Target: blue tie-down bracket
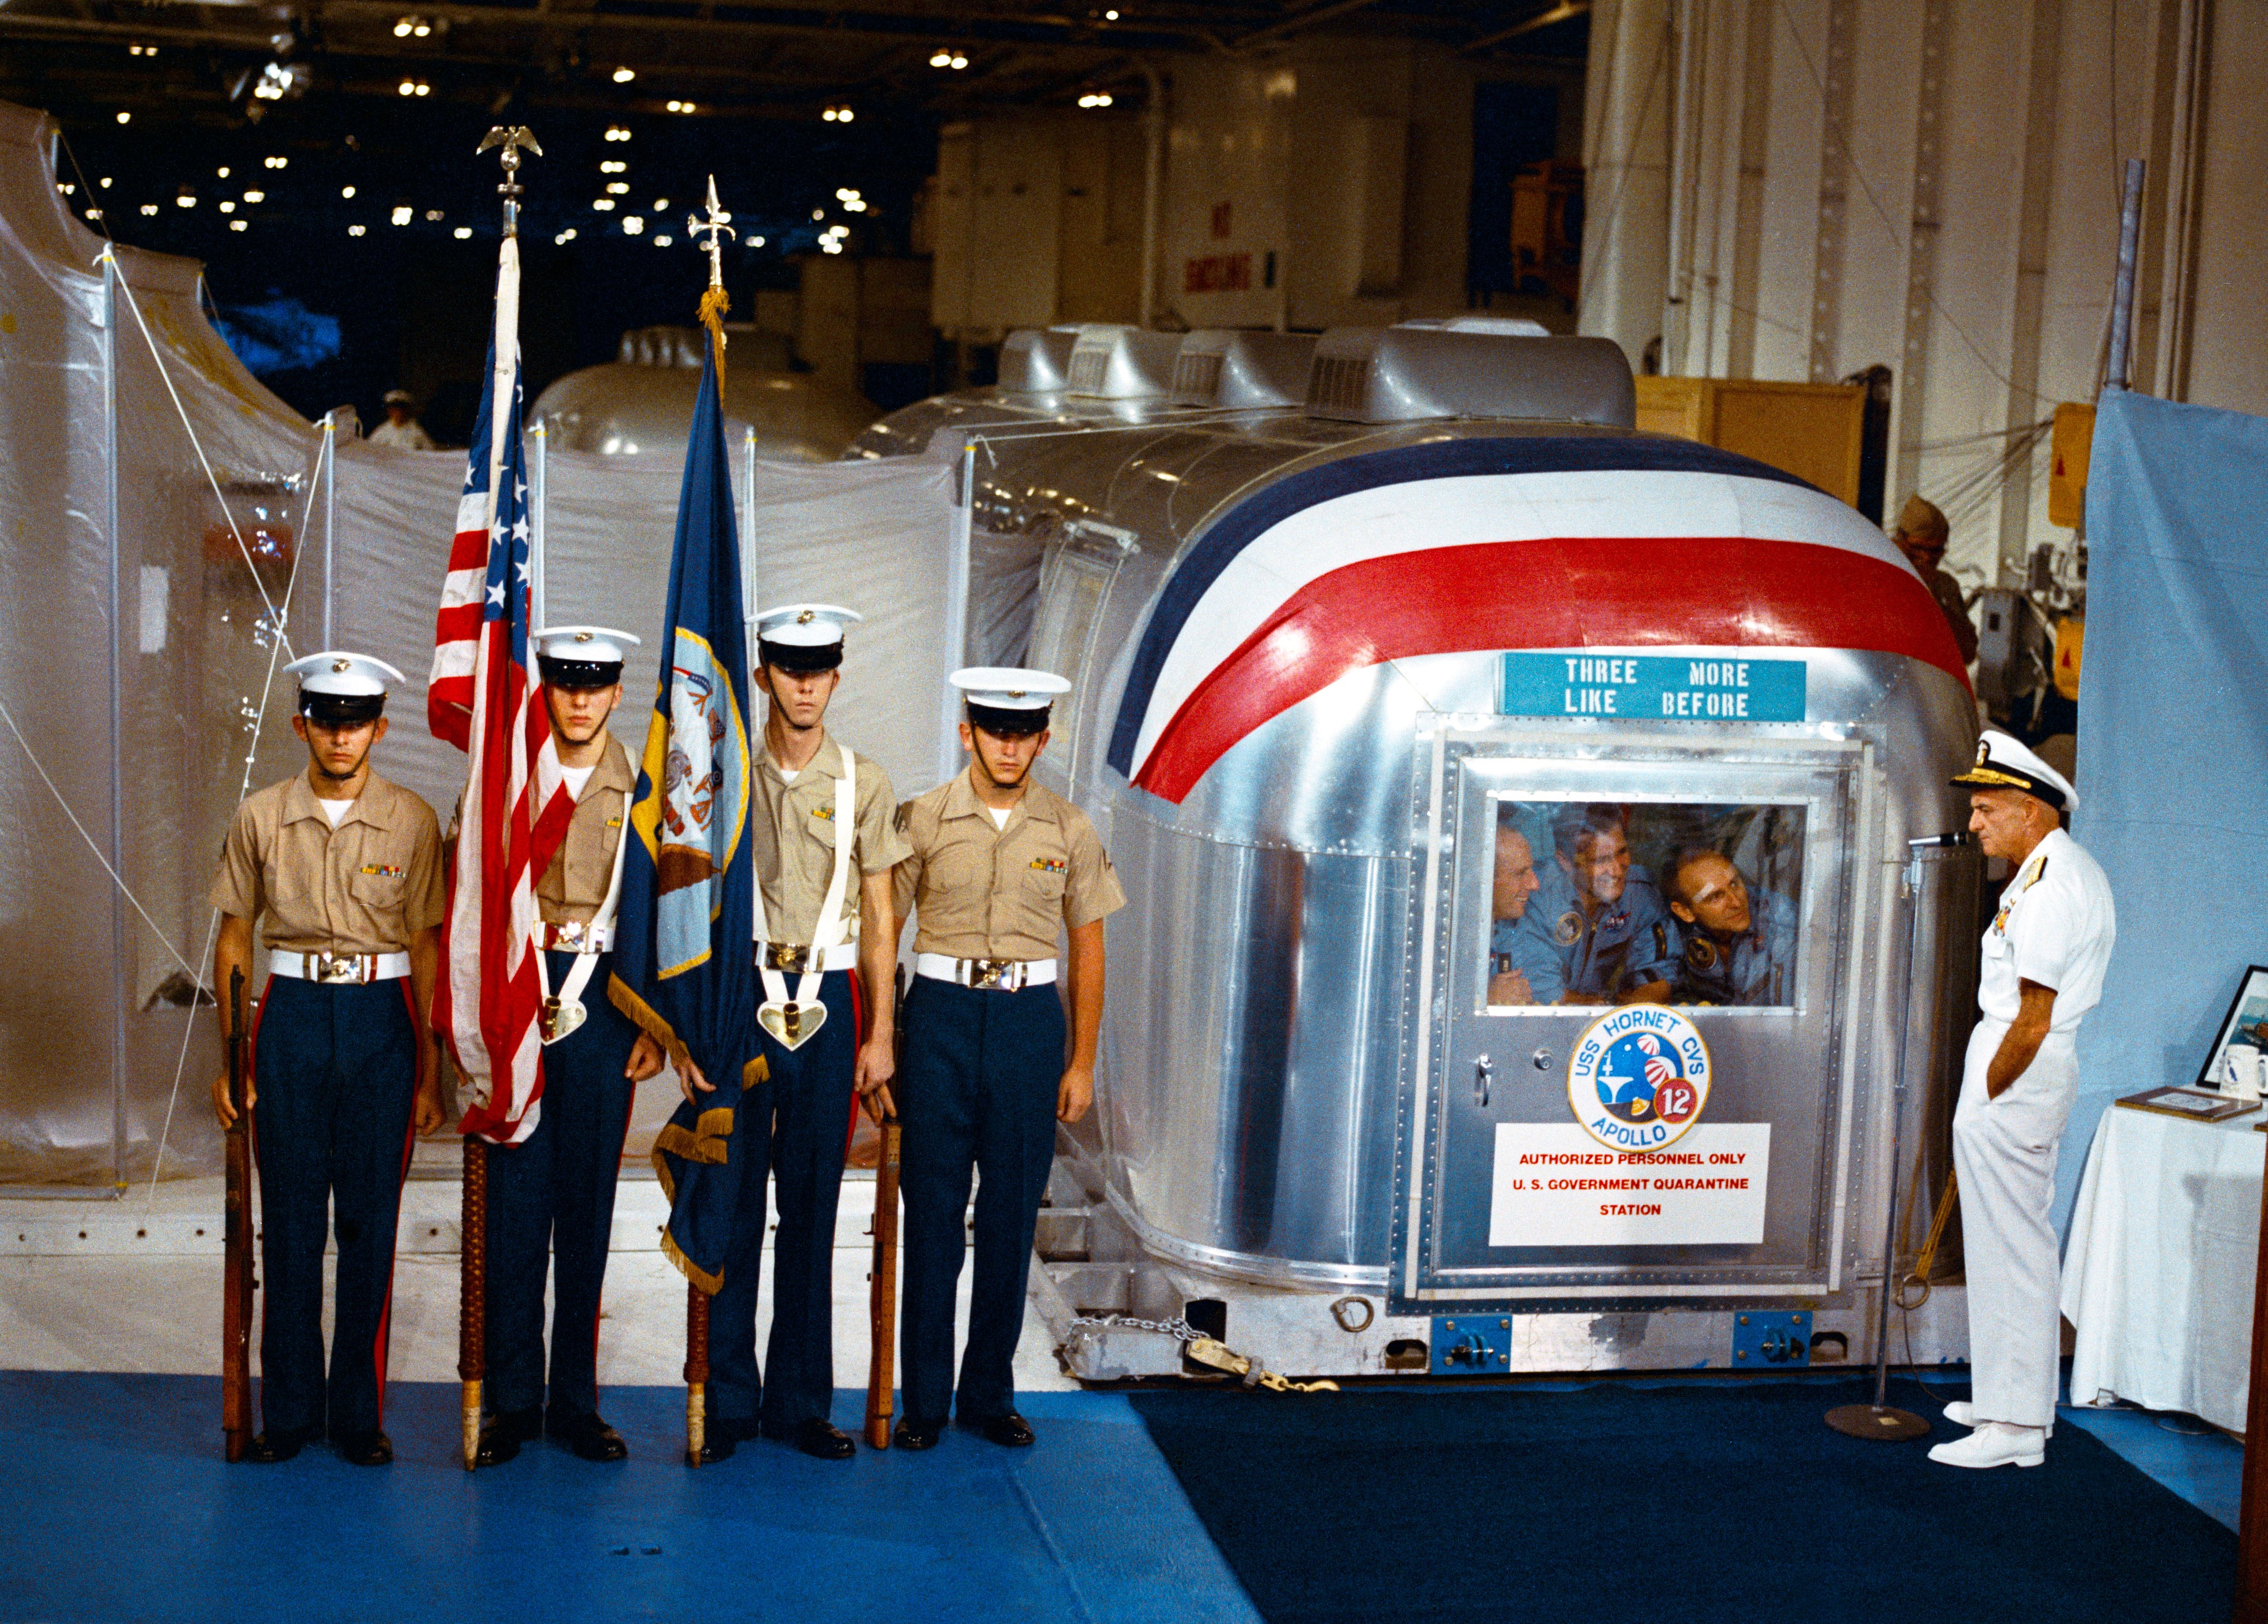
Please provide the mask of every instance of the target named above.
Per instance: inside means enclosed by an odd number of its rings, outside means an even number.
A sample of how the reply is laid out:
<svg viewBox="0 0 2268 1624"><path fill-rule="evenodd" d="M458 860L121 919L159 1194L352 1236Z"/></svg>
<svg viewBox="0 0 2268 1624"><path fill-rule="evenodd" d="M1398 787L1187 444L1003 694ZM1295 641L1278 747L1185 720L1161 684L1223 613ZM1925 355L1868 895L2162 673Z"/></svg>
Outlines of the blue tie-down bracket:
<svg viewBox="0 0 2268 1624"><path fill-rule="evenodd" d="M1479 1314L1435 1318L1432 1321L1431 1371L1435 1376L1504 1376L1510 1371L1512 1318L1497 1315Z"/></svg>
<svg viewBox="0 0 2268 1624"><path fill-rule="evenodd" d="M1739 1369L1802 1368L1809 1363L1812 1315L1808 1310L1750 1310L1734 1313L1731 1369Z"/></svg>

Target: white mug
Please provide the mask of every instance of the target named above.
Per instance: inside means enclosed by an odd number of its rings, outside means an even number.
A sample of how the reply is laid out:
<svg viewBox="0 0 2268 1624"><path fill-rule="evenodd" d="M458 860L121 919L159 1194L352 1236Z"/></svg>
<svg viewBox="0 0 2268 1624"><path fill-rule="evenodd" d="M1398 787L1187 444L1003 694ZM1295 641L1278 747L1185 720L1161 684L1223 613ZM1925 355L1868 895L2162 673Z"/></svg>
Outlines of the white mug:
<svg viewBox="0 0 2268 1624"><path fill-rule="evenodd" d="M2268 1054L2247 1046L2235 1045L2225 1053L2225 1072L2231 1094L2236 1098L2248 1101L2260 1100L2268 1080Z"/></svg>

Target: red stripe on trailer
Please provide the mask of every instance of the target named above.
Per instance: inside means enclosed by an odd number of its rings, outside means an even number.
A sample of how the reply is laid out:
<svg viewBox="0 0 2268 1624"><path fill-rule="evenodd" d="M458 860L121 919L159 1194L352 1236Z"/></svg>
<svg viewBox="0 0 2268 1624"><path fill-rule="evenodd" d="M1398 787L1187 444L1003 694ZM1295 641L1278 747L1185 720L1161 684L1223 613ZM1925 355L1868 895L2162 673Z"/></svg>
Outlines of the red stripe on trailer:
<svg viewBox="0 0 2268 1624"><path fill-rule="evenodd" d="M1133 781L1165 799L1179 803L1218 758L1260 726L1351 672L1396 659L1486 649L1683 647L1840 647L1910 657L1941 668L1968 688L1968 674L1930 589L1907 568L1837 545L1743 537L1576 537L1486 543L1393 555L1344 566L1303 586L1196 687L1161 732Z"/></svg>

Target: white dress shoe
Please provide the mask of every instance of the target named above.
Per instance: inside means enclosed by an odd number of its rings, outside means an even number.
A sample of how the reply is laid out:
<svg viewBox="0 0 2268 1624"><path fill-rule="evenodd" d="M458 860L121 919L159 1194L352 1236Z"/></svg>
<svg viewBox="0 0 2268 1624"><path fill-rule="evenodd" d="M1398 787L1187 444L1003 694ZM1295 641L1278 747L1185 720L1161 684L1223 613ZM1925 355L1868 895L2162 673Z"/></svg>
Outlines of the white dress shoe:
<svg viewBox="0 0 2268 1624"><path fill-rule="evenodd" d="M1944 1418L1952 1424L1973 1428L1977 1425L1972 1403L1969 1401L1955 1401L1946 1405L1943 1409ZM2055 1425L2051 1420L2044 1428L2045 1436L2051 1437Z"/></svg>
<svg viewBox="0 0 2268 1624"><path fill-rule="evenodd" d="M2020 1467L2041 1465L2044 1459L2043 1429L2016 1428L1990 1421L1961 1439L1935 1446L1929 1452L1929 1458L1937 1463L1965 1468L1982 1469L2013 1464Z"/></svg>

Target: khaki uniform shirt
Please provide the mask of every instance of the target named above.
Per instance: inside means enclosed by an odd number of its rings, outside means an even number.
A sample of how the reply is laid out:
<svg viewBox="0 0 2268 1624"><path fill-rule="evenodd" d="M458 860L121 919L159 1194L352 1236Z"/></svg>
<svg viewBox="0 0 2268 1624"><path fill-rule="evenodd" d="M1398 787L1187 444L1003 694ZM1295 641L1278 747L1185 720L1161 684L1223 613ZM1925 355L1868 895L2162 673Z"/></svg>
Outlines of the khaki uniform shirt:
<svg viewBox="0 0 2268 1624"><path fill-rule="evenodd" d="M541 920L551 924L589 923L605 900L613 877L616 852L622 832L626 794L633 790L636 779L624 749L609 732L600 757L578 799L566 837L535 888Z"/></svg>
<svg viewBox="0 0 2268 1624"><path fill-rule="evenodd" d="M303 771L254 794L238 808L227 832L209 902L227 914L264 926L263 945L285 951L372 954L407 950L414 934L438 926L444 912L439 834L433 810L414 794L372 772L334 829Z"/></svg>
<svg viewBox="0 0 2268 1624"><path fill-rule="evenodd" d="M770 941L807 946L816 936L820 911L832 878L836 857L835 795L841 766L841 745L822 729L821 746L792 783L784 778L767 748L757 750L751 834ZM908 848L895 823L895 797L886 773L877 762L855 753L856 786L853 866L843 899L843 941L858 934L860 875L887 871L907 856Z"/></svg>
<svg viewBox="0 0 2268 1624"><path fill-rule="evenodd" d="M1925 579L1954 634L1963 664L1976 660L1978 646L1977 633L1964 604L1962 590L1957 579L1941 568L1931 570Z"/></svg>
<svg viewBox="0 0 2268 1624"><path fill-rule="evenodd" d="M895 875L895 911L902 919L912 907L919 912L915 950L954 957L1034 961L1054 957L1063 926L1075 928L1116 912L1127 901L1092 823L1078 807L1034 781L1002 827L997 827L964 771L902 808L899 817L912 852Z"/></svg>

